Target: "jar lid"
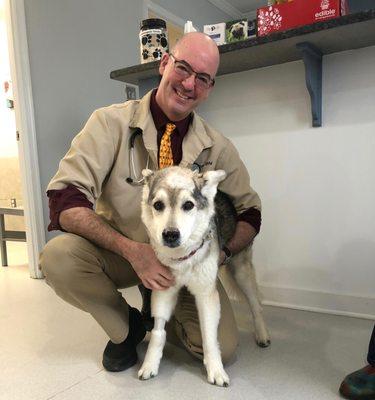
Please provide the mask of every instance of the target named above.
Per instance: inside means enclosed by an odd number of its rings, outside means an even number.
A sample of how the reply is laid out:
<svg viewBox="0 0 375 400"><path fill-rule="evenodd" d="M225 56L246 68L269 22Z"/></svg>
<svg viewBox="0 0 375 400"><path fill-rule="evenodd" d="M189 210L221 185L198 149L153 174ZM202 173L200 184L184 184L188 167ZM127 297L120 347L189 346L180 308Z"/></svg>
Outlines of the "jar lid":
<svg viewBox="0 0 375 400"><path fill-rule="evenodd" d="M146 19L141 21L140 26L141 31L142 29L161 28L166 28L166 23L164 20L156 18L149 18L151 19Z"/></svg>

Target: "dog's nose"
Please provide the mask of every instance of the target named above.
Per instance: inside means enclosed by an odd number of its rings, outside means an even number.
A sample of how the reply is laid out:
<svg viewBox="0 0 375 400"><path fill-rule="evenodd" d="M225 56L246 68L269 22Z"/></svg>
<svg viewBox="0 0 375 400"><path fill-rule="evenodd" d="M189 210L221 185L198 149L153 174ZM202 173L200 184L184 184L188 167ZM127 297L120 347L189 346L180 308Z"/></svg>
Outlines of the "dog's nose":
<svg viewBox="0 0 375 400"><path fill-rule="evenodd" d="M179 245L180 233L178 229L173 228L163 229L162 235L164 243L169 247L176 247Z"/></svg>

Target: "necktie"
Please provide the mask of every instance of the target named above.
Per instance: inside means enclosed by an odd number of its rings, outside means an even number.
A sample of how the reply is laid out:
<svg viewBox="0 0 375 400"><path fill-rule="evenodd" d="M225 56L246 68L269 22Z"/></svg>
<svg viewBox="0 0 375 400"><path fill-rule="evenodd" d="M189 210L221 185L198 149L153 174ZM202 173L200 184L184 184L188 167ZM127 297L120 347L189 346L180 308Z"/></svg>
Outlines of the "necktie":
<svg viewBox="0 0 375 400"><path fill-rule="evenodd" d="M173 157L171 145L171 139L170 137L176 127L177 126L172 123L167 123L165 131L161 139L160 147L159 152L159 168L161 169L173 165Z"/></svg>

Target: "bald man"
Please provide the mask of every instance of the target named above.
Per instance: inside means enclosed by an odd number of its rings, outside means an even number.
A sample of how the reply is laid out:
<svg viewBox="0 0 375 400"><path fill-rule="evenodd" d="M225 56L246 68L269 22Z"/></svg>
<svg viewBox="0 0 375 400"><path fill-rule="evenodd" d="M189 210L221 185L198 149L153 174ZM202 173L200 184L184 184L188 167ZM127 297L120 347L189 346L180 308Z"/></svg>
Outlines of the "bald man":
<svg viewBox="0 0 375 400"><path fill-rule="evenodd" d="M226 246L233 255L250 244L259 231L261 221L259 197L251 187L247 171L232 143L206 123L194 111L199 104L207 99L213 88L219 64L219 54L216 44L206 35L197 32L184 35L170 53L163 56L158 69L162 77L158 88L151 91L140 100L130 101L96 110L81 131L74 139L69 150L59 165L59 169L48 185L47 192L49 200L51 222L48 229L66 232L48 242L40 256L40 265L48 283L60 297L72 305L91 314L110 338L103 355L103 366L110 371L122 371L137 363L136 346L143 340L146 330L144 318L138 310L129 306L119 290L141 284L144 299L149 298L149 290L164 290L174 284L172 273L158 261L148 241L146 230L141 221L141 172L143 168L159 169L160 144L169 122L174 126L171 138L173 164L189 168L198 168L202 171L224 169L228 176L218 188L230 196L238 213L237 228L233 237ZM195 357L202 359L202 339L194 299L186 290L182 290L172 319L167 328L169 340L184 347ZM218 336L224 364L232 357L238 342L238 334L232 310L227 295L218 280L222 314L220 320ZM229 255L222 251L221 262Z"/></svg>

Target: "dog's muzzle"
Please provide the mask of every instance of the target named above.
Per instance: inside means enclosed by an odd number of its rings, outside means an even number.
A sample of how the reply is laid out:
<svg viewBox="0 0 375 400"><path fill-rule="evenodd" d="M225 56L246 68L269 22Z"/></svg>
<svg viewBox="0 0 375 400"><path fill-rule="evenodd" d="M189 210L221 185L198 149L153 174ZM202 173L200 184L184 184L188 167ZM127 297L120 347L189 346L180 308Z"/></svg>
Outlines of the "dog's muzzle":
<svg viewBox="0 0 375 400"><path fill-rule="evenodd" d="M180 233L178 229L173 228L163 229L162 235L164 244L165 245L172 248L178 247L180 244Z"/></svg>

